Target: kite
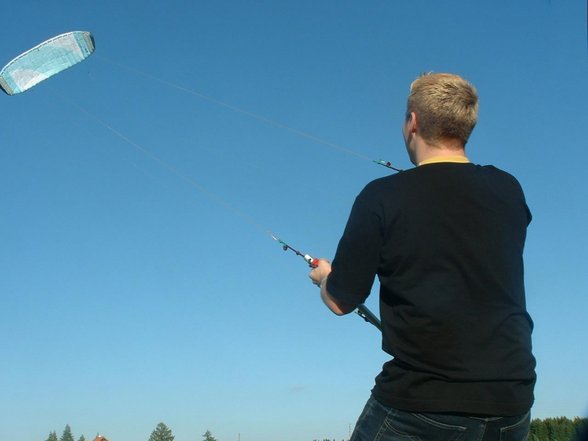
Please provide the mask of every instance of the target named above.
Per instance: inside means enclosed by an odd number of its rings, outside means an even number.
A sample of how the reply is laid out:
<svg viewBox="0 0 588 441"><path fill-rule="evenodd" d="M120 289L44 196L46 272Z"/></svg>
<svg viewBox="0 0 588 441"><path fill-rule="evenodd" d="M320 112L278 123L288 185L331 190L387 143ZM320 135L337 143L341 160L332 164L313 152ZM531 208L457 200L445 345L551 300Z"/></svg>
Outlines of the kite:
<svg viewBox="0 0 588 441"><path fill-rule="evenodd" d="M25 91L56 74L84 60L94 52L95 45L92 35L86 31L73 31L56 36L39 44L10 61L0 72L0 88L9 95L17 94Z"/></svg>

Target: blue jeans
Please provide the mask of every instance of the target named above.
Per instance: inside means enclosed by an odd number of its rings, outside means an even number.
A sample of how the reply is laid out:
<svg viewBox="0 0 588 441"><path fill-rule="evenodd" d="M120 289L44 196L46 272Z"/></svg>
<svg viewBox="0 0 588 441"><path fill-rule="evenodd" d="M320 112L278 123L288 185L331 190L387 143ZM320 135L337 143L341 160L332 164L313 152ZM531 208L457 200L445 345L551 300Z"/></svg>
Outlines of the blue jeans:
<svg viewBox="0 0 588 441"><path fill-rule="evenodd" d="M530 425L530 412L520 416L497 417L479 417L434 413L415 413L402 411L384 406L371 396L358 420L350 441L523 441L527 439Z"/></svg>

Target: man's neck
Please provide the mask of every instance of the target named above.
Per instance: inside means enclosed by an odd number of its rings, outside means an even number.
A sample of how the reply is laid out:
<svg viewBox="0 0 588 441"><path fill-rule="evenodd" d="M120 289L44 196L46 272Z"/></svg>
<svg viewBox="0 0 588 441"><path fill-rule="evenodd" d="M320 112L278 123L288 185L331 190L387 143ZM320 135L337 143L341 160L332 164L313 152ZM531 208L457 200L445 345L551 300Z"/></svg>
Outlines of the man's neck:
<svg viewBox="0 0 588 441"><path fill-rule="evenodd" d="M415 165L419 165L426 162L436 162L435 159L440 158L454 158L458 162L468 162L463 145L457 142L450 142L454 140L447 142L429 143L421 139L417 146L415 154Z"/></svg>

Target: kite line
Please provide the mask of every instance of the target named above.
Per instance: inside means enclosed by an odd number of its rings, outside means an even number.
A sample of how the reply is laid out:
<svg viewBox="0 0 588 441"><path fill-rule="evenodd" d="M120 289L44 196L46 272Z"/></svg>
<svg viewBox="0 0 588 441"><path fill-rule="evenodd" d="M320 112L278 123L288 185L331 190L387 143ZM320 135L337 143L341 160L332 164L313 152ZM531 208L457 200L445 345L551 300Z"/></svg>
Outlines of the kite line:
<svg viewBox="0 0 588 441"><path fill-rule="evenodd" d="M56 94L57 97L73 106L141 153L159 164L164 168L200 192L263 233L268 235L282 246L284 251L292 250L296 255L302 256L312 269L318 266L318 259L306 254L300 252L279 238L269 229L262 225L249 215L198 183L198 182L140 144L130 138L96 115L80 105L69 100L62 96ZM365 305L361 304L354 311L357 315L381 331L381 322Z"/></svg>
<svg viewBox="0 0 588 441"><path fill-rule="evenodd" d="M127 136L119 130L82 106L65 98L65 97L55 94L63 101L75 107L87 116L102 126L122 140L146 156L159 164L164 168L221 206L237 215L243 220L252 226L268 235L272 236L273 233L258 222L248 214L228 202L215 193L209 190L191 177L140 144Z"/></svg>
<svg viewBox="0 0 588 441"><path fill-rule="evenodd" d="M141 70L135 69L101 56L98 58L128 71L197 97L217 105L247 116L268 125L285 130L325 146L350 154L362 159L367 160L390 169L396 172L401 172L402 170L394 166L391 162L380 159L374 160L347 147L326 140L313 134L300 130L258 114L178 84L154 76ZM219 197L205 189L190 178L180 173L173 167L135 143L130 143L161 163L168 169L206 194L219 202L224 206L260 228L259 224L240 210L235 208ZM283 247L284 251L291 251L300 256L314 269L318 264L318 259L302 253L285 242L272 233L269 229L261 228ZM360 304L355 311L359 316L376 327L381 331L381 322L365 305ZM129 143L127 138L108 125L102 122L107 128ZM101 122L98 118L94 118Z"/></svg>
<svg viewBox="0 0 588 441"><path fill-rule="evenodd" d="M368 160L398 172L403 171L395 167L391 162L380 159L375 160L350 148L327 140L311 133L298 129L256 113L226 102L195 90L155 76L151 74L135 68L130 67L102 56L96 55L96 57L113 65L153 81L158 82L167 86L212 103L219 106L249 117L270 126L288 131L301 137L308 139L317 143L346 153L357 157L364 160Z"/></svg>

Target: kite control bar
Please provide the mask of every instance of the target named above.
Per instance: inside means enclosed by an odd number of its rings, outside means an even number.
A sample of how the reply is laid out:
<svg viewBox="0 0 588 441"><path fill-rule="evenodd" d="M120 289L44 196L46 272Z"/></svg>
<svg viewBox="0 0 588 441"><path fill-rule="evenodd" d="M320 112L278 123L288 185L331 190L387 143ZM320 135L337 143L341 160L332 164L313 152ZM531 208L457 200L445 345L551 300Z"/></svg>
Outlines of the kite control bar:
<svg viewBox="0 0 588 441"><path fill-rule="evenodd" d="M358 315L362 318L367 322L371 323L373 325L382 332L381 321L363 304L359 304L355 312Z"/></svg>
<svg viewBox="0 0 588 441"><path fill-rule="evenodd" d="M286 251L290 250L292 251L297 255L303 257L304 260L308 263L310 267L315 268L319 265L318 264L319 259L313 257L307 254L304 254L297 250L292 247L280 239L275 236L272 235L271 237L282 245L283 250Z"/></svg>
<svg viewBox="0 0 588 441"><path fill-rule="evenodd" d="M281 244L284 251L293 251L296 255L300 256L308 263L311 268L317 268L319 259L313 257L308 254L305 254L299 251L275 236L270 236L279 243ZM381 331L382 329L380 320L363 304L360 304L355 311L356 315L357 314L367 322L371 323L374 326Z"/></svg>

